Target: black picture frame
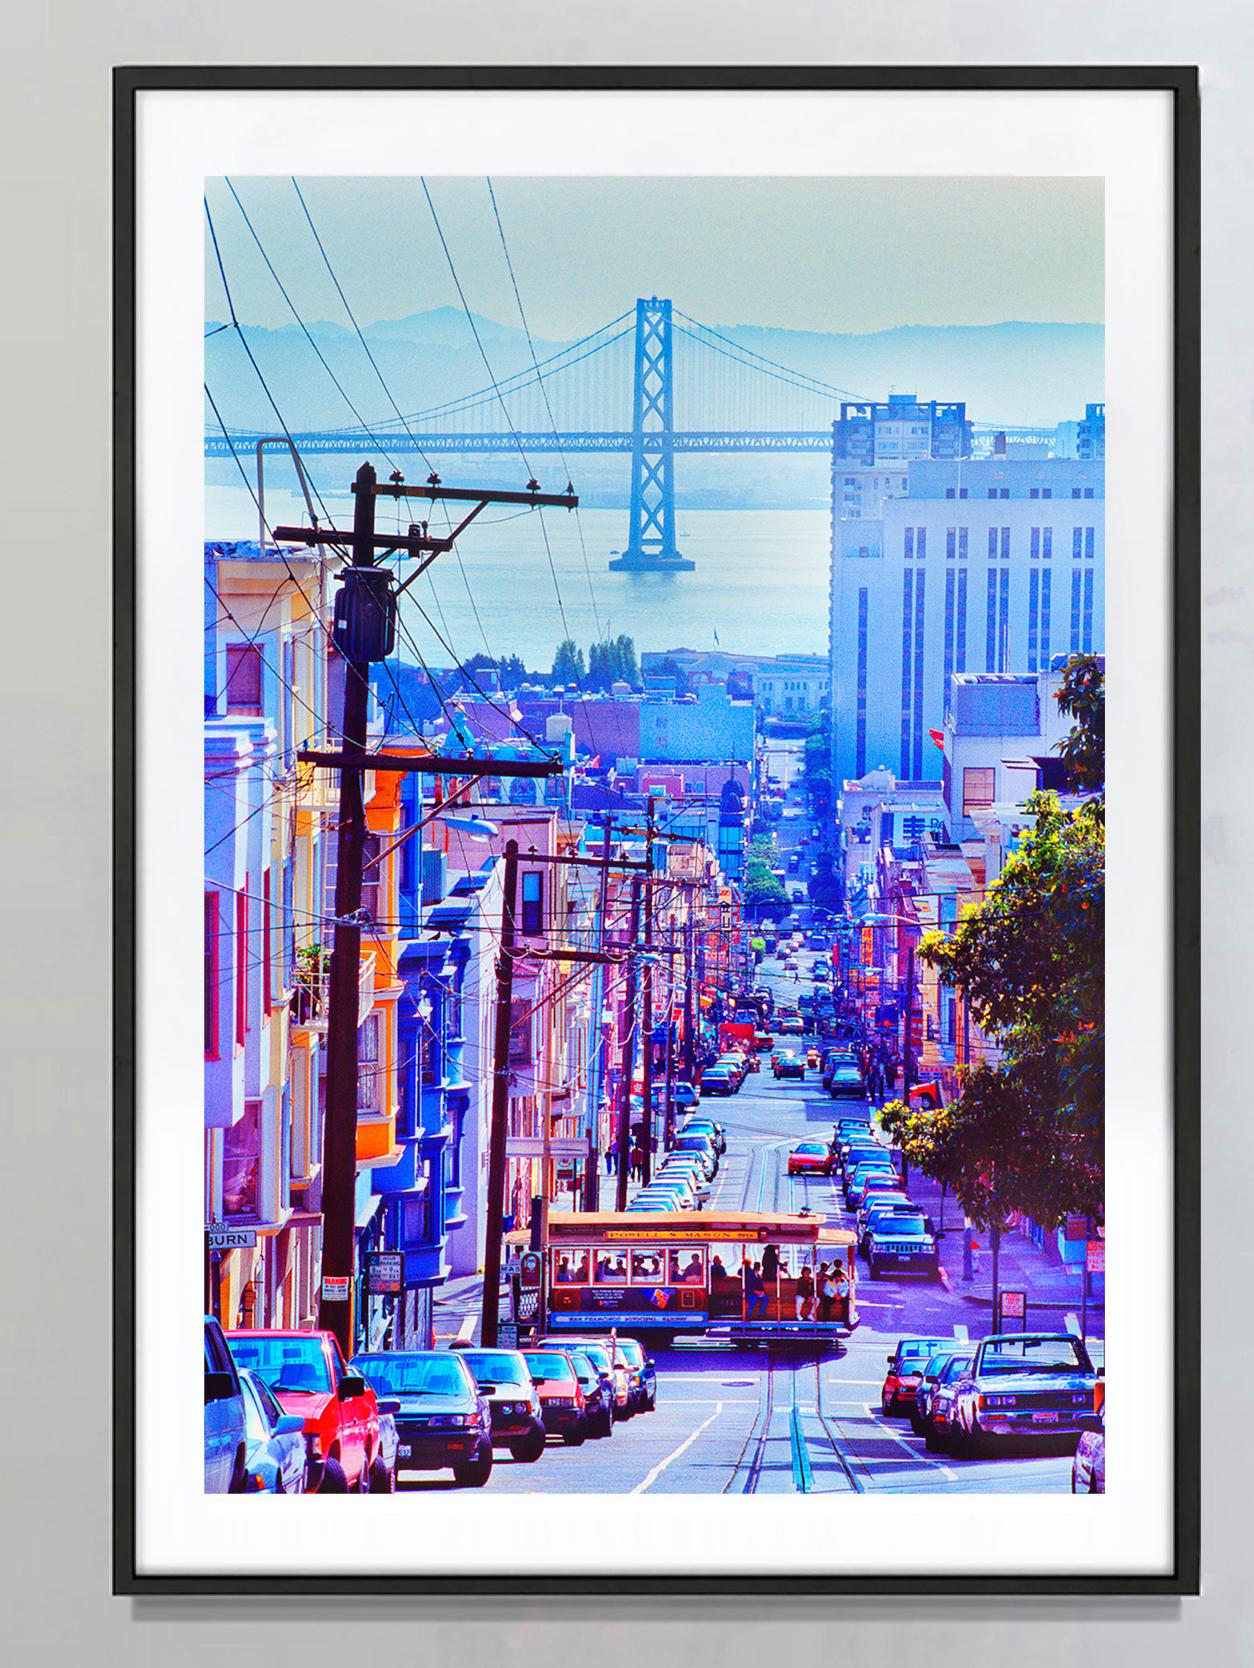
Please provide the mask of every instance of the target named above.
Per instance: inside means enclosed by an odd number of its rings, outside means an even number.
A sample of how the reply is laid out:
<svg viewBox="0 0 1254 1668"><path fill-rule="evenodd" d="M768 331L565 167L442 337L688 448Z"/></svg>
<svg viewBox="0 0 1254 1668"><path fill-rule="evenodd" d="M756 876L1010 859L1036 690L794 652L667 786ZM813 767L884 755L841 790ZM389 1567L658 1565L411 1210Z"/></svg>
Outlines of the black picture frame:
<svg viewBox="0 0 1254 1668"><path fill-rule="evenodd" d="M482 65L417 69L370 66L119 67L113 72L113 1590L118 1596L989 1597L1195 1596L1200 1590L1200 76L1195 66L559 67ZM614 91L1163 91L1173 99L1172 911L1165 923L1171 937L1174 1246L1173 1341L1173 1567L1163 1575L154 1575L139 1573L136 1558L134 1421L136 1370L136 96L147 91L615 90Z"/></svg>

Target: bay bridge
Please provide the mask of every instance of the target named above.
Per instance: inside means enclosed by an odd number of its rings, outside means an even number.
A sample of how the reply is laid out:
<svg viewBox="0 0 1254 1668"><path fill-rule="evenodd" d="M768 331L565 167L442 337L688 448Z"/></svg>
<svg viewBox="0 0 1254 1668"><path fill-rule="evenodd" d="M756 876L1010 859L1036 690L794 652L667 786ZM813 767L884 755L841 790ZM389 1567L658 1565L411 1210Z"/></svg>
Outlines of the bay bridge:
<svg viewBox="0 0 1254 1668"><path fill-rule="evenodd" d="M675 546L674 460L678 455L832 453L834 423L873 406L875 400L780 363L655 297L638 299L634 307L587 336L490 384L441 404L370 424L289 432L300 455L381 453L390 460L415 453L429 465L439 455L518 456L529 470L532 456L631 455L630 537L609 567L629 571L677 571L694 567ZM1055 441L1054 428L971 422L964 425L960 455L988 452L997 433L1021 441ZM205 431L206 457L237 457L275 435L230 427ZM676 427L676 410L683 413L687 426Z"/></svg>

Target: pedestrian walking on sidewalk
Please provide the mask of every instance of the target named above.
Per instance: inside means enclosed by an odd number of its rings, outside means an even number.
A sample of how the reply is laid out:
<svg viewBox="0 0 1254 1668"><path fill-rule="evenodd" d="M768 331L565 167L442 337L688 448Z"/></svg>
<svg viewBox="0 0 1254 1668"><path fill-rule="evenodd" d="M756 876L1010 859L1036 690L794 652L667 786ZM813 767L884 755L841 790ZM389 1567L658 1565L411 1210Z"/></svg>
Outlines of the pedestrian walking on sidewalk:
<svg viewBox="0 0 1254 1668"><path fill-rule="evenodd" d="M616 1137L610 1141L605 1154L605 1167L607 1176L617 1170L618 1143Z"/></svg>
<svg viewBox="0 0 1254 1668"><path fill-rule="evenodd" d="M643 1181L644 1155L642 1146L637 1142L632 1148L630 1154L630 1175L632 1180Z"/></svg>

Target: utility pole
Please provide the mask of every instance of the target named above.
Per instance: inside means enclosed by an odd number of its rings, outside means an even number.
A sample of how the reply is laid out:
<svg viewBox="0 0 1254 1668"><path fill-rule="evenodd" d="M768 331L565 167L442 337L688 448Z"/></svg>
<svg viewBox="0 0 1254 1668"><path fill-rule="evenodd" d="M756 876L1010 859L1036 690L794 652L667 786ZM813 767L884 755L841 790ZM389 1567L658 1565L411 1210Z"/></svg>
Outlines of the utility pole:
<svg viewBox="0 0 1254 1668"><path fill-rule="evenodd" d="M695 927L694 913L695 907L695 893L689 891L684 927L685 984L684 1058L686 1079L690 1085L695 1086L696 1076L696 1047L695 1028L696 994L694 990L695 970L693 947Z"/></svg>
<svg viewBox="0 0 1254 1668"><path fill-rule="evenodd" d="M487 1191L484 1272L481 1317L481 1344L485 1349L498 1346L500 1280L508 1126L511 1027L518 859L518 842L512 839L506 843L503 883L502 929L496 972L497 983Z"/></svg>
<svg viewBox="0 0 1254 1668"><path fill-rule="evenodd" d="M626 1210L629 1173L631 1088L634 1066L634 1048L637 1025L636 994L641 897L641 881L634 877L631 884L631 895L626 986L626 1022L623 1041L621 1077L617 1127L618 1161L616 1209L621 1212Z"/></svg>
<svg viewBox="0 0 1254 1668"><path fill-rule="evenodd" d="M584 1209L593 1213L599 1209L600 1180L598 1140L601 1091L604 1080L604 1036L603 1017L605 981L601 965L595 963L591 981L588 1050L587 1120L589 1149L585 1159ZM604 947L613 820L607 812L603 833L594 948L603 953Z"/></svg>
<svg viewBox="0 0 1254 1668"><path fill-rule="evenodd" d="M340 798L333 936L328 995L327 1084L323 1142L322 1191L323 1238L318 1327L334 1333L346 1357L354 1352L354 1259L361 905L365 835L363 772L380 769L446 775L556 775L563 771L559 760L503 762L469 757L453 761L423 754L386 756L367 752L371 665L393 652L397 595L437 558L490 502L573 509L579 503L573 492L543 495L534 479L523 493L443 488L434 474L422 490L404 486L399 472L381 486L373 466L364 462L353 479L354 511L352 535L332 527L274 527L274 542L351 549L349 566L340 574L343 590L336 602L332 639L346 666L341 748L335 751L300 750L299 761L339 772ZM430 536L425 523L411 525L406 533L376 533L376 504L378 497L467 500L473 507L445 539ZM376 554L398 553L417 559L416 571L401 586L394 586L392 572L376 563Z"/></svg>
<svg viewBox="0 0 1254 1668"><path fill-rule="evenodd" d="M655 799L650 795L647 800L646 869L644 884L644 949L642 989L643 1090L642 1127L643 1182L647 1185L652 1177L653 1106L653 965L652 958L654 898L653 873L655 826Z"/></svg>
<svg viewBox="0 0 1254 1668"><path fill-rule="evenodd" d="M354 1353L354 1260L359 1001L362 884L365 825L362 769L344 764L340 770L340 802L334 906L335 923L329 976L326 1097L322 1177L323 1243L318 1328L334 1332L346 1359ZM369 710L370 660L349 660L346 666L342 736L345 752L365 753ZM351 558L353 571L374 568L375 470L366 462L357 471Z"/></svg>

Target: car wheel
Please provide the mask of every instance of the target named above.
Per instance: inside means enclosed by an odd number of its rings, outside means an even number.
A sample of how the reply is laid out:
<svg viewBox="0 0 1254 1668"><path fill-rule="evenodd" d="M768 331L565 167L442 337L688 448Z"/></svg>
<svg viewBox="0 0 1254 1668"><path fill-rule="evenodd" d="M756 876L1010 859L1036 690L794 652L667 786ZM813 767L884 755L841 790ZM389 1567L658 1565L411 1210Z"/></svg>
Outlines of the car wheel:
<svg viewBox="0 0 1254 1668"><path fill-rule="evenodd" d="M538 1461L545 1452L546 1442L543 1435L528 1438L509 1444L509 1451L512 1457L517 1463L532 1464Z"/></svg>
<svg viewBox="0 0 1254 1668"><path fill-rule="evenodd" d="M909 1416L909 1421L912 1429L915 1434L921 1436L924 1434L924 1422L919 1413L917 1406L911 1408Z"/></svg>
<svg viewBox="0 0 1254 1668"><path fill-rule="evenodd" d="M612 1412L608 1411L602 1417L600 1432L601 1438L607 1438L612 1437L614 1430L614 1423Z"/></svg>
<svg viewBox="0 0 1254 1668"><path fill-rule="evenodd" d="M381 1456L376 1457L368 1472L368 1492L372 1494L387 1494L396 1492L397 1480L395 1467L389 1468Z"/></svg>
<svg viewBox="0 0 1254 1668"><path fill-rule="evenodd" d="M347 1494L349 1490L347 1477L342 1465L336 1457L330 1457L324 1463L318 1492L332 1494Z"/></svg>
<svg viewBox="0 0 1254 1668"><path fill-rule="evenodd" d="M956 1414L950 1420L948 1431L947 1449L950 1455L958 1459L963 1459L968 1457L966 1434L959 1418Z"/></svg>
<svg viewBox="0 0 1254 1668"><path fill-rule="evenodd" d="M925 1447L928 1452L935 1453L942 1451L942 1446L937 1429L929 1420L925 1425L923 1433Z"/></svg>
<svg viewBox="0 0 1254 1668"><path fill-rule="evenodd" d="M981 1459L990 1457L991 1451L991 1439L981 1428L977 1420L973 1420L972 1427L967 1435L966 1444L967 1456L972 1459Z"/></svg>
<svg viewBox="0 0 1254 1668"><path fill-rule="evenodd" d="M878 1263L868 1255L867 1262L868 1278L878 1281L881 1277L881 1271Z"/></svg>
<svg viewBox="0 0 1254 1668"><path fill-rule="evenodd" d="M474 1487L483 1487L489 1479L492 1469L492 1456L490 1446L485 1450L481 1448L473 1461L453 1467L454 1480L459 1486Z"/></svg>
<svg viewBox="0 0 1254 1668"><path fill-rule="evenodd" d="M563 1441L566 1446L575 1447L582 1446L586 1440L588 1435L586 1421L579 1424L576 1428L563 1432Z"/></svg>
<svg viewBox="0 0 1254 1668"><path fill-rule="evenodd" d="M645 1403L644 1411L651 1413L657 1410L656 1390Z"/></svg>

